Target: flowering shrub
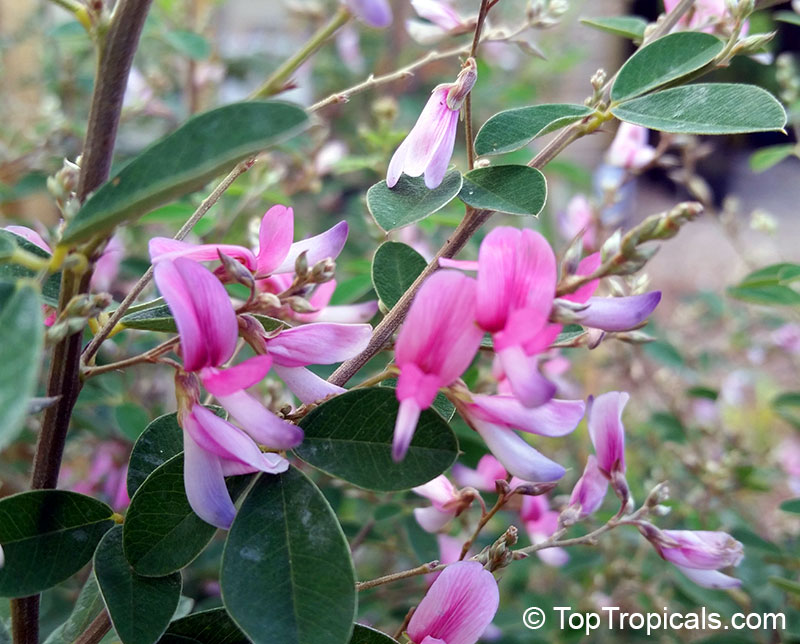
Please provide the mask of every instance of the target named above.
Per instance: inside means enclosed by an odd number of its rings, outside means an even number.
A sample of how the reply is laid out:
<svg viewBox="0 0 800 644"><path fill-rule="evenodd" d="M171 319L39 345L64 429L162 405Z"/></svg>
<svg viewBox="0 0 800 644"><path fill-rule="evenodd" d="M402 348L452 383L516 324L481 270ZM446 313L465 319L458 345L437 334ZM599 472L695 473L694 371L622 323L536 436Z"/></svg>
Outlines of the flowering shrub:
<svg viewBox="0 0 800 644"><path fill-rule="evenodd" d="M748 79L737 62L764 55L773 33L752 33L768 19L752 1L667 0L656 20L627 16L587 19L585 24L633 42L633 52L617 70L593 73L583 103L543 103L527 85L509 99L503 70L546 66L531 38L575 18L562 0L476 0L457 7L444 0L329 2L330 16L302 15L320 26L250 93L231 103L207 95L229 77L209 39L177 25L188 18L171 2L57 0L72 17L63 29L86 30L98 61L91 98L75 131L86 132L79 154L45 179L59 224L16 220L0 230L0 469L0 596L9 599L10 634L0 612L0 639L20 644L71 642L280 642L290 644L464 644L529 641L527 606L592 611L615 605L642 612L713 610L726 621L738 612L783 611L789 622L754 630L745 641L771 642L800 632L795 542L800 455L798 394L765 364L770 351L796 376L800 330L783 312L797 312L799 266L791 261L759 266L725 293L737 314L718 313L720 293L698 313L684 315L644 273L654 253L714 204L696 164L712 136L787 131L787 111L774 95ZM576 141L614 131L582 192L559 177L557 158ZM692 197L656 213L634 211L631 195L641 174L660 170ZM798 108L798 78L785 58L771 68L793 127ZM718 336L751 335L731 356L691 335L699 326ZM188 75L188 110L179 107L168 66L176 54ZM757 170L798 154L796 144L779 143L752 157ZM387 72L398 50L453 42ZM555 621L540 632L548 641L574 641ZM547 203L553 185L567 195L562 213ZM356 84L343 81L378 59L377 71ZM607 640L651 641L631 629ZM314 102L296 98L329 86L332 93ZM145 147L140 136L154 127L165 133ZM140 143L115 146L118 128ZM724 83L702 78L729 68ZM740 367L742 352L763 370Z"/></svg>

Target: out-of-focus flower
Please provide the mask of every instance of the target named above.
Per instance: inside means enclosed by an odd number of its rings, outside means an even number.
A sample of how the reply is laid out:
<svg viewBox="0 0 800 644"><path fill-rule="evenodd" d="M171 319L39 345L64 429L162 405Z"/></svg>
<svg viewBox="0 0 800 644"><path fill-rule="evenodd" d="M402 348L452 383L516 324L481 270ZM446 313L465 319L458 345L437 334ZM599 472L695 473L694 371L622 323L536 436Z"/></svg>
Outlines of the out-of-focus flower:
<svg viewBox="0 0 800 644"><path fill-rule="evenodd" d="M591 515L601 506L608 489L608 481L598 467L597 458L593 455L589 455L583 474L574 487L570 497L570 506L578 507L578 519Z"/></svg>
<svg viewBox="0 0 800 644"><path fill-rule="evenodd" d="M505 480L507 477L507 472L501 463L491 454L482 456L474 470L460 463L456 463L452 469L453 476L459 486L466 487L472 487L480 491L493 492L497 489L495 483L498 480Z"/></svg>
<svg viewBox="0 0 800 644"><path fill-rule="evenodd" d="M566 208L558 217L559 231L564 239L571 240L580 234L584 248L590 250L596 248L597 241L593 210L587 198L580 194L574 196L568 203Z"/></svg>
<svg viewBox="0 0 800 644"><path fill-rule="evenodd" d="M705 587L720 589L737 587L741 585L740 580L721 573L718 569L738 565L743 557L743 545L725 532L676 530L663 530L648 537L662 558L676 565L681 572L698 585Z"/></svg>
<svg viewBox="0 0 800 644"><path fill-rule="evenodd" d="M336 164L347 156L348 150L347 144L340 140L332 140L323 145L316 154L314 164L317 175L322 176L331 173Z"/></svg>
<svg viewBox="0 0 800 644"><path fill-rule="evenodd" d="M96 261L92 275L90 284L90 288L95 291L102 292L106 292L110 290L116 278L119 271L119 267L124 255L125 248L119 235L115 234L109 240L99 259Z"/></svg>
<svg viewBox="0 0 800 644"><path fill-rule="evenodd" d="M692 9L680 19L679 24L685 28L692 29L696 29L708 33L714 33L716 26L719 22L730 18L729 10L726 0L696 0ZM680 0L664 0L664 6L666 12L672 11ZM747 34L749 26L746 21L742 29L742 36Z"/></svg>
<svg viewBox="0 0 800 644"><path fill-rule="evenodd" d="M454 271L440 270L427 279L415 296L405 321L397 337L395 360L400 371L396 391L400 405L394 433L393 458L398 461L404 457L412 438L421 411L430 407L439 389L453 383L469 365L478 349L483 334L475 323L475 280Z"/></svg>
<svg viewBox="0 0 800 644"><path fill-rule="evenodd" d="M420 526L428 532L438 532L454 517L458 516L462 512L471 504L475 497L474 490L457 491L446 476L440 475L427 483L412 489L415 493L428 499L432 502L432 506L424 508L415 508L414 513L415 517Z"/></svg>
<svg viewBox="0 0 800 644"><path fill-rule="evenodd" d="M523 497L520 514L532 543L537 544L545 541L558 530L559 513L550 509L549 503L544 495ZM555 548L544 548L535 552L546 565L556 566L563 566L570 558L563 548L557 547Z"/></svg>
<svg viewBox="0 0 800 644"><path fill-rule="evenodd" d="M406 138L396 150L390 161L387 173L387 184L390 188L395 186L402 173L415 177L424 174L425 185L432 190L441 184L452 156L459 114L461 106L477 80L477 66L473 58L468 58L454 83L436 86L416 123Z"/></svg>
<svg viewBox="0 0 800 644"><path fill-rule="evenodd" d="M606 161L611 165L629 170L638 170L650 164L655 157L655 149L648 144L648 129L638 125L622 122L619 127L613 141L606 154Z"/></svg>
<svg viewBox="0 0 800 644"><path fill-rule="evenodd" d="M466 30L472 28L474 24L474 19L465 19L456 12L450 4L444 0L411 0L411 5L419 16L430 22L425 22L417 20L406 20L406 27L409 34L412 38L421 44L431 44L452 33L462 33Z"/></svg>
<svg viewBox="0 0 800 644"><path fill-rule="evenodd" d="M434 582L412 616L406 631L412 644L475 644L495 616L499 602L499 593L495 579L480 563L473 561L463 561L449 565Z"/></svg>
<svg viewBox="0 0 800 644"><path fill-rule="evenodd" d="M339 57L351 73L361 73L365 67L365 61L360 46L360 39L358 31L351 25L347 24L339 30L336 36L335 43Z"/></svg>
<svg viewBox="0 0 800 644"><path fill-rule="evenodd" d="M94 447L87 471L79 475L76 470L68 466L62 469L62 473L59 484L76 492L92 496L102 495L116 511L120 511L127 507L130 501L127 491L127 464L129 447L117 441L105 441Z"/></svg>
<svg viewBox="0 0 800 644"><path fill-rule="evenodd" d="M609 476L617 472L624 473L626 468L624 449L625 442L624 429L621 417L624 408L630 396L624 392L608 392L593 399L590 397L588 408L588 429L597 457L597 465L604 475Z"/></svg>
<svg viewBox="0 0 800 644"><path fill-rule="evenodd" d="M788 486L794 495L800 495L800 439L793 436L781 441L776 450L777 459L781 467L787 475L788 479Z"/></svg>
<svg viewBox="0 0 800 644"><path fill-rule="evenodd" d="M548 482L560 479L565 471L562 466L543 455L516 434L515 429L546 436L555 437L563 436L574 430L584 415L584 401L553 400L534 408L525 407L512 395L490 395L473 394L471 402L457 403L459 412L468 424L478 432L493 454L508 472L524 481L537 482Z"/></svg>
<svg viewBox="0 0 800 644"><path fill-rule="evenodd" d="M771 333L771 341L778 347L794 355L800 355L800 325L793 323L786 323Z"/></svg>
<svg viewBox="0 0 800 644"><path fill-rule="evenodd" d="M388 0L344 0L345 4L359 20L371 27L378 28L386 28L391 24L393 17L391 8Z"/></svg>

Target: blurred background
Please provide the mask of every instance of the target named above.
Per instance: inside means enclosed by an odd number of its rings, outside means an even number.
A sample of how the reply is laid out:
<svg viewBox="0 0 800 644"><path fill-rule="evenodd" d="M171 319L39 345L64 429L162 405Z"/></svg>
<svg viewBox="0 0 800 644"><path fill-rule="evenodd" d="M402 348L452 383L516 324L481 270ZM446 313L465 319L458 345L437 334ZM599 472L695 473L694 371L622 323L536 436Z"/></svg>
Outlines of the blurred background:
<svg viewBox="0 0 800 644"><path fill-rule="evenodd" d="M665 244L636 281L617 280L619 293L658 288L665 296L646 331L656 340L639 346L608 340L594 350L565 349L551 358L564 398L617 389L632 393L625 418L629 436L629 482L638 501L658 482L668 480L673 494L662 527L729 531L746 545L746 557L737 572L744 587L729 593L700 589L658 557L636 532L616 531L594 548L571 549L569 561L556 565L536 559L510 566L502 575L500 613L485 640L505 643L646 641L722 643L800 641L800 519L779 504L800 494L800 307L790 294L782 304L728 291L756 269L784 262L800 263L800 158L790 155L778 161L763 150L796 142L796 131L721 138L649 135L658 158L645 168L613 168L605 156L616 129L614 122L574 145L546 168L550 200L538 220L495 217L492 222L537 227L561 253L571 240L570 209L584 195L597 246L613 232L689 199L703 202L706 213ZM415 74L321 109L310 132L272 151L236 183L195 229L193 240L247 242L264 211L276 202L294 206L299 239L345 218L351 225L349 242L338 264L334 305L372 299L370 256L385 236L366 211L365 191L383 177L391 154L413 124L432 87L455 79L460 63L455 55L421 67ZM196 112L246 98L337 9L334 1L155 0L130 77L117 146L116 168ZM0 225L25 224L51 240L62 216L46 180L80 154L94 75L95 47L81 24L54 2L0 0ZM498 38L482 47L473 102L475 129L498 110L548 102L583 102L592 92L589 78L601 67L611 75L635 48L631 40L584 25L579 19L634 14L653 21L663 9L657 0L541 2L548 20L508 40L525 16L525 0L502 0L492 12L490 28ZM100 496L124 508L124 468L133 441L153 417L174 410L170 370L144 367L90 381L78 402L61 485ZM418 19L408 1L393 0L394 24L383 32L352 22L293 76L293 86L280 97L308 106L369 76L390 73L430 53L468 44L469 33L418 43L406 21ZM411 494L373 495L315 474L352 539L359 577L364 579L440 557L436 538L417 527L409 510L421 501ZM557 605L592 611L607 604L633 610L748 612L786 612L788 632L661 632L652 638L638 632L561 632L551 623L539 631L527 631L520 620L525 607ZM798 119L800 26L780 17L793 10L787 1L753 15L749 33L777 32L764 55L740 58L709 80L750 82L767 88L789 105L794 124ZM119 301L148 266L145 242L154 234L172 235L205 195L201 192L152 212L121 234L122 257L117 275L104 286ZM402 622L411 598L419 598L426 581L415 579L361 593L359 619L390 631ZM429 257L464 216L456 201L423 222L392 235ZM184 577L185 609L219 605L215 568L221 540L192 565ZM584 424L570 440L545 443L548 455L573 467L550 501L562 506L590 448ZM0 456L1 496L24 488L37 428L33 420L25 439ZM81 585L77 581L45 593L45 631L62 622ZM148 349L154 337L128 332L105 344L103 361ZM486 448L457 420L464 464L474 467ZM516 519L505 511L484 531L488 543ZM276 381L263 384L263 397L278 407L287 395ZM507 155L508 162L527 162L542 143ZM464 17L475 13L477 0L453 3ZM486 365L474 366L470 384L479 388ZM454 163L466 168L463 140L458 139ZM461 256L475 258L481 233ZM609 518L616 510L608 500L598 519ZM465 527L477 520L474 512L462 515Z"/></svg>

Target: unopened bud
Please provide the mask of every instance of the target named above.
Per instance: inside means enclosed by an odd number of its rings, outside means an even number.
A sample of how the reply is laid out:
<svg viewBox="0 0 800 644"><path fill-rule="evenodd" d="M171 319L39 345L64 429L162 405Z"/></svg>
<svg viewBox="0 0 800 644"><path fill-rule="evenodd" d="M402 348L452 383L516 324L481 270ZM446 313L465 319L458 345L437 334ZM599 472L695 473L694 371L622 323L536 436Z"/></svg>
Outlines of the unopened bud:
<svg viewBox="0 0 800 644"><path fill-rule="evenodd" d="M614 337L619 340L630 344L637 345L646 344L655 341L654 337L642 331L636 330L635 331L621 332L617 333Z"/></svg>
<svg viewBox="0 0 800 644"><path fill-rule="evenodd" d="M299 296L291 296L284 301L289 305L292 310L297 313L312 313L318 310L307 300Z"/></svg>
<svg viewBox="0 0 800 644"><path fill-rule="evenodd" d="M621 230L618 229L604 242L601 251L601 257L603 262L605 262L620 251L621 239Z"/></svg>
<svg viewBox="0 0 800 644"><path fill-rule="evenodd" d="M631 510L633 505L633 500L624 473L618 470L614 470L611 474L611 486L627 512Z"/></svg>
<svg viewBox="0 0 800 644"><path fill-rule="evenodd" d="M669 486L667 481L658 484L651 490L646 499L644 505L649 508L653 508L669 499Z"/></svg>
<svg viewBox="0 0 800 644"><path fill-rule="evenodd" d="M477 80L477 65L475 59L471 57L465 61L456 80L449 88L446 95L446 103L448 108L454 111L460 110L461 106Z"/></svg>
<svg viewBox="0 0 800 644"><path fill-rule="evenodd" d="M511 488L508 482L504 479L497 479L495 482L495 490L498 495L507 496L511 492Z"/></svg>
<svg viewBox="0 0 800 644"><path fill-rule="evenodd" d="M605 71L601 68L596 71L591 78L591 84L595 92L599 92L605 84L607 79L607 75Z"/></svg>
<svg viewBox="0 0 800 644"><path fill-rule="evenodd" d="M305 278L308 272L308 268L307 251L302 251L298 256L295 261L295 273L298 278Z"/></svg>
<svg viewBox="0 0 800 644"><path fill-rule="evenodd" d="M336 264L332 258L326 258L316 263L313 267L311 273L311 281L314 283L319 284L327 282L334 278L335 274Z"/></svg>
<svg viewBox="0 0 800 644"><path fill-rule="evenodd" d="M258 302L261 307L265 308L269 308L278 309L282 308L282 304L280 298L276 294L267 292L263 292L258 295Z"/></svg>
<svg viewBox="0 0 800 644"><path fill-rule="evenodd" d="M525 483L514 488L514 493L527 496L538 496L546 494L553 490L557 486L557 482L550 482L546 483Z"/></svg>
<svg viewBox="0 0 800 644"><path fill-rule="evenodd" d="M496 542L483 550L476 558L479 562L483 563L485 568L491 572L506 566L514 560L514 553L511 548L518 542L518 531L516 527L512 525L506 531Z"/></svg>
<svg viewBox="0 0 800 644"><path fill-rule="evenodd" d="M558 517L558 524L559 528L563 528L568 527L576 523L581 517L581 503L575 503L566 508Z"/></svg>
<svg viewBox="0 0 800 644"><path fill-rule="evenodd" d="M218 255L223 269L228 277L233 281L243 285L250 289L251 293L255 288L255 279L251 272L240 262L234 258L218 250Z"/></svg>
<svg viewBox="0 0 800 644"><path fill-rule="evenodd" d="M734 49L734 55L744 55L758 53L774 38L777 32L773 31L768 33L754 34L743 39L738 42Z"/></svg>

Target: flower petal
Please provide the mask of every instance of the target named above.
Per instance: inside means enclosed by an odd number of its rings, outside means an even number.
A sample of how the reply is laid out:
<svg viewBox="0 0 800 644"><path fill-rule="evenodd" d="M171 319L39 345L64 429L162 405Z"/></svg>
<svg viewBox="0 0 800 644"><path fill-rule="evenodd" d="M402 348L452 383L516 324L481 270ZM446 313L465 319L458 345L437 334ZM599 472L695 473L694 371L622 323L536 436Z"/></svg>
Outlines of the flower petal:
<svg viewBox="0 0 800 644"><path fill-rule="evenodd" d="M411 5L419 16L426 19L445 30L449 31L461 26L463 21L457 12L444 2L440 0L411 0Z"/></svg>
<svg viewBox="0 0 800 644"><path fill-rule="evenodd" d="M275 372L298 399L305 404L311 404L345 392L346 389L328 382L304 367L286 367L276 364L274 368Z"/></svg>
<svg viewBox="0 0 800 644"><path fill-rule="evenodd" d="M392 457L395 462L402 461L412 440L420 414L421 410L419 406L413 398L409 398L400 402L394 430L392 450Z"/></svg>
<svg viewBox="0 0 800 644"><path fill-rule="evenodd" d="M646 320L660 302L661 296L661 291L655 291L644 294L624 297L590 297L587 303L589 307L578 313L580 323L588 327L601 329L607 331L622 331L632 329Z"/></svg>
<svg viewBox="0 0 800 644"><path fill-rule="evenodd" d="M588 430L597 455L598 465L604 473L609 474L615 469L625 473L624 445L625 441L624 428L621 418L623 410L629 398L629 394L622 392L607 392L590 401L588 416Z"/></svg>
<svg viewBox="0 0 800 644"><path fill-rule="evenodd" d="M258 355L228 369L207 368L201 371L201 379L204 386L210 393L216 396L225 396L249 388L261 381L268 373L272 364L272 357L268 355Z"/></svg>
<svg viewBox="0 0 800 644"><path fill-rule="evenodd" d="M599 470L596 457L589 454L583 474L574 487L570 497L570 505L580 504L580 517L585 517L594 513L602 504L608 489L608 480Z"/></svg>
<svg viewBox="0 0 800 644"><path fill-rule="evenodd" d="M474 426L496 458L500 461L509 473L529 482L547 482L559 480L565 474L565 469L560 465L544 456L516 434L513 430L476 419L470 417L470 423Z"/></svg>
<svg viewBox="0 0 800 644"><path fill-rule="evenodd" d="M184 482L186 494L193 511L204 521L221 529L228 529L237 513L226 486L221 465L221 459L217 456L206 451L194 442L188 432L184 432Z"/></svg>
<svg viewBox="0 0 800 644"><path fill-rule="evenodd" d="M448 503L456 498L456 492L452 484L445 475L440 475L435 478L422 485L412 488L413 492L430 500L433 504L441 509Z"/></svg>
<svg viewBox="0 0 800 644"><path fill-rule="evenodd" d="M328 258L335 259L339 255L346 241L349 229L346 221L341 221L323 233L292 244L282 263L273 271L277 273L290 273L294 271L297 258L302 252L306 251L306 257L309 267L313 267L317 263Z"/></svg>
<svg viewBox="0 0 800 644"><path fill-rule="evenodd" d="M417 522L426 532L433 533L437 532L447 525L454 515L451 513L442 512L433 506L422 508L417 508L412 511Z"/></svg>
<svg viewBox="0 0 800 644"><path fill-rule="evenodd" d="M521 404L514 396L500 395L493 396L477 394L473 396L473 402L490 417L493 422L524 431L541 435L556 437L563 436L572 432L577 426L584 415L585 403L580 400L551 400L537 407L529 408Z"/></svg>
<svg viewBox="0 0 800 644"><path fill-rule="evenodd" d="M230 395L222 396L216 396L220 403L242 427L251 438L260 444L272 449L290 449L301 443L304 435L303 430L293 424L279 418L268 410L252 396L243 390Z"/></svg>
<svg viewBox="0 0 800 644"><path fill-rule="evenodd" d="M366 348L372 333L372 326L365 324L349 324L315 323L296 327L282 331L276 336L266 340L267 347L276 364L288 367L298 367L313 364L330 364L344 361L360 353Z"/></svg>
<svg viewBox="0 0 800 644"><path fill-rule="evenodd" d="M536 407L543 404L552 398L556 390L556 385L551 382L541 375L538 368L538 355L527 356L521 346L510 346L500 351L496 354L513 392L514 396L526 407Z"/></svg>
<svg viewBox="0 0 800 644"><path fill-rule="evenodd" d="M468 271L477 271L479 267L477 260L459 260L442 257L438 259L440 268L450 268Z"/></svg>
<svg viewBox="0 0 800 644"><path fill-rule="evenodd" d="M275 205L266 212L262 219L259 232L259 246L257 256L257 271L260 276L270 275L281 265L286 258L292 244L294 233L294 218L293 209L280 205Z"/></svg>
<svg viewBox="0 0 800 644"><path fill-rule="evenodd" d="M387 28L391 23L393 18L391 8L387 0L345 0L352 12L363 22L369 26L376 28Z"/></svg>
<svg viewBox="0 0 800 644"><path fill-rule="evenodd" d="M496 581L491 573L483 568L480 563L472 561L463 561L449 565L434 582L412 616L407 631L412 642L422 642L427 638L437 638L449 644L475 644L494 617L499 603L499 594Z"/></svg>
<svg viewBox="0 0 800 644"><path fill-rule="evenodd" d="M372 300L366 302L348 305L325 306L320 312L314 315L314 320L319 322L353 324L365 323L372 319L378 311L378 300ZM312 304L314 304L312 297Z"/></svg>
<svg viewBox="0 0 800 644"><path fill-rule="evenodd" d="M676 567L688 578L696 584L703 587L713 589L729 589L741 587L742 582L738 579L714 570L704 570L685 567L681 566Z"/></svg>
<svg viewBox="0 0 800 644"><path fill-rule="evenodd" d="M3 228L5 230L25 239L46 252L51 253L51 248L38 232L24 226L10 225Z"/></svg>
<svg viewBox="0 0 800 644"><path fill-rule="evenodd" d="M595 292L599 284L600 279L591 281L579 288L573 293L562 296L561 298L578 303L585 303ZM592 274L602 263L602 257L600 252L596 252L582 259L579 263L575 274L578 276L586 276Z"/></svg>
<svg viewBox="0 0 800 644"><path fill-rule="evenodd" d="M172 261L178 258L186 258L196 262L219 261L219 251L238 260L247 268L252 271L256 269L256 258L250 250L239 245L221 244L202 244L198 245L163 237L155 237L150 240L148 245L151 260L154 264L164 261Z"/></svg>
<svg viewBox="0 0 800 644"><path fill-rule="evenodd" d="M458 123L459 112L450 109L449 120L433 154L424 172L424 179L426 187L430 189L434 189L440 185L446 173L453 152Z"/></svg>

